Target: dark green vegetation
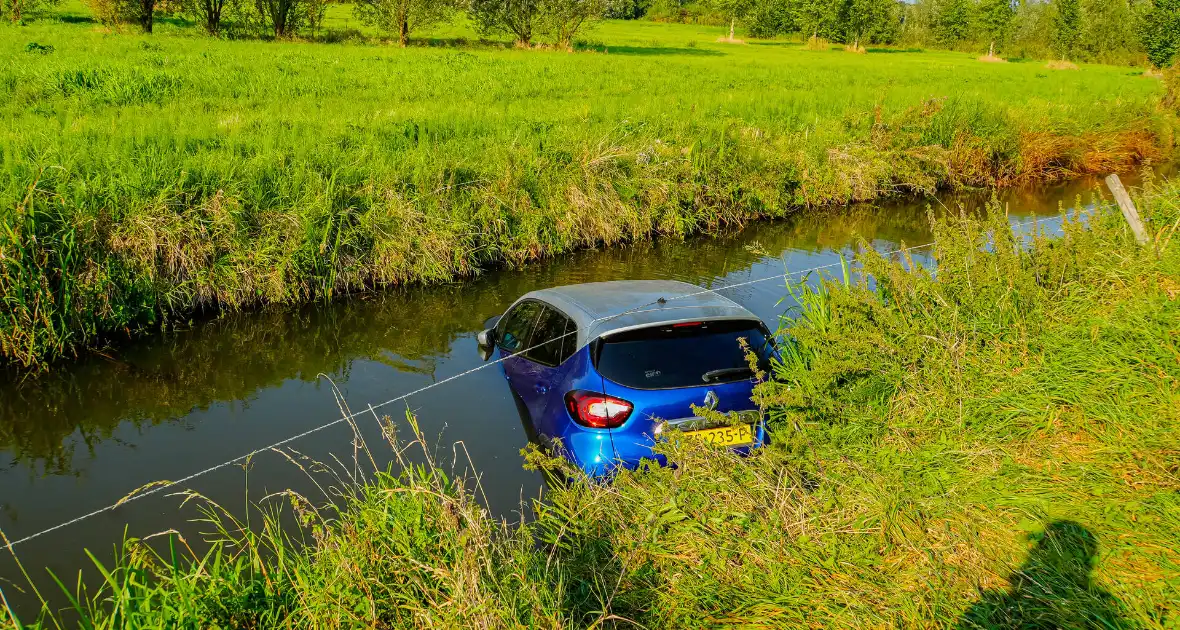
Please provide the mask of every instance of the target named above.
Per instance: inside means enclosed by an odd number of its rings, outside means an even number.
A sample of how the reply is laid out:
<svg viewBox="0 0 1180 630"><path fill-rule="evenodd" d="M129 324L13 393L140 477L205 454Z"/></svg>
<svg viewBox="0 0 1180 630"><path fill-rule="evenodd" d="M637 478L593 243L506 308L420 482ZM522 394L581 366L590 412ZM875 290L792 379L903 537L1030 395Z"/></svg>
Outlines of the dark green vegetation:
<svg viewBox="0 0 1180 630"><path fill-rule="evenodd" d="M1140 28L1148 59L1156 68L1165 68L1172 64L1180 53L1180 0L1152 0Z"/></svg>
<svg viewBox="0 0 1180 630"><path fill-rule="evenodd" d="M1147 61L1159 69L1171 66L1180 47L1180 27L1176 27L1177 3L1173 0L1052 0L1045 2L1002 0L917 0L902 2L887 0L637 0L618 4L627 9L612 17L644 16L658 20L726 24L735 17L747 37L761 38L796 34L849 45L863 44L950 49L1023 58L1065 58L1076 61L1142 65Z"/></svg>
<svg viewBox="0 0 1180 630"><path fill-rule="evenodd" d="M189 37L190 27L159 28L154 36L108 35L81 24L43 23L0 30L0 355L5 363L27 368L199 314L273 303L287 304L404 283L444 281L485 268L661 234L678 236L818 206L947 188L1030 182L1119 169L1171 150L1175 116L1160 110L1161 84L1113 67L1088 67L1078 74L1049 73L1035 64L981 64L955 53L852 55L783 45L741 46L712 43L723 29L637 22L613 23L598 31L607 54L570 54L528 50L409 48L219 40Z"/></svg>
<svg viewBox="0 0 1180 630"><path fill-rule="evenodd" d="M710 0L451 0L195 0L85 0L92 18L111 28L129 27L152 33L158 21L199 25L209 35L242 38L308 38L335 41L384 37L406 46L412 37L437 36L440 23L483 38L510 38L516 45L570 49L587 28L602 18L683 22L730 27L725 40L735 42L735 29L740 26L743 37L764 39L792 35L844 44L855 51L863 44L933 47L989 53L990 60L998 50L1009 56L1057 59L1170 67L1180 46L1176 0L1059 0L1032 2L1005 0ZM15 22L48 14L62 0L5 0L0 3L0 16Z"/></svg>
<svg viewBox="0 0 1180 630"><path fill-rule="evenodd" d="M998 207L988 218L953 217L935 224L937 274L869 252L859 259L876 284L872 291L857 279L787 287L798 300L798 318L780 332L798 344L757 393L772 415L775 445L746 459L677 440L666 447L679 467L621 474L613 484L555 483L527 525L491 523L478 504L478 485L422 466L404 474L370 473L358 484L339 471L337 508L293 494L273 497L255 508L251 528L212 504L206 529L217 531L211 551L194 553L180 537L155 550L133 540L103 586L80 594L78 608L95 628L260 627L695 627L736 624L766 627L952 627L1171 628L1180 612L1180 452L1175 439L1180 413L1180 187L1169 183L1138 198L1153 238L1149 247L1137 246L1118 212L1105 206L1057 238L1036 237L1022 247ZM288 510L304 522L305 532L279 524ZM558 465L533 453L533 464Z"/></svg>

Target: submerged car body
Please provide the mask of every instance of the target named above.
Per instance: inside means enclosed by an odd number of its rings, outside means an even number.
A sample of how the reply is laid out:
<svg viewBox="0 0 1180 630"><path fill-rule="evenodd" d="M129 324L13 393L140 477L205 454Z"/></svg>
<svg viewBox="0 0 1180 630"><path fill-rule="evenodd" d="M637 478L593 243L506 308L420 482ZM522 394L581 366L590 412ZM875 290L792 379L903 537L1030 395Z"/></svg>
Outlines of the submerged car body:
<svg viewBox="0 0 1180 630"><path fill-rule="evenodd" d="M743 339L765 369L774 353L773 339L760 319L733 301L690 284L674 281L617 281L564 286L531 292L517 300L478 340L483 357L496 356L539 441L550 447L560 442L560 452L591 476L607 475L617 466L636 467L645 459L667 463L651 449L663 433L671 430L743 451L766 443L765 419L752 402L753 375L739 339ZM724 423L696 417L693 404L729 414Z"/></svg>

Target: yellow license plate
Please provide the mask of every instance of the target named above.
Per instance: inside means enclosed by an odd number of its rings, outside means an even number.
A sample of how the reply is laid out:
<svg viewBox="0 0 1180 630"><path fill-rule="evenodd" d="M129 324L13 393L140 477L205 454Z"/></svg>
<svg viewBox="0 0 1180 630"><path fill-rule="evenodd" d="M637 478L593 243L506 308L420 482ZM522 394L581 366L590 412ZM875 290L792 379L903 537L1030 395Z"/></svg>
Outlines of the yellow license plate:
<svg viewBox="0 0 1180 630"><path fill-rule="evenodd" d="M745 424L686 432L682 435L695 439L703 440L714 446L737 446L749 444L754 441L753 426Z"/></svg>

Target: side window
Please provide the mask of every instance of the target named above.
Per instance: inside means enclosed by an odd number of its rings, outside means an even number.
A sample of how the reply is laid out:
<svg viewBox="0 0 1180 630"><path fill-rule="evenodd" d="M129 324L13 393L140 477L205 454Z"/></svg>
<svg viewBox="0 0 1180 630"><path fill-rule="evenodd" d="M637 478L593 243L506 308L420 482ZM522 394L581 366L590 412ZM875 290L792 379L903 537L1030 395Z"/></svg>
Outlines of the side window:
<svg viewBox="0 0 1180 630"><path fill-rule="evenodd" d="M562 313L551 307L544 307L530 342L530 346L536 346L525 355L529 359L546 365L555 366L563 362L572 352L576 341L574 333L575 329L573 322Z"/></svg>
<svg viewBox="0 0 1180 630"><path fill-rule="evenodd" d="M528 347L529 338L536 322L537 316L541 310L541 304L531 301L527 301L519 304L515 307L503 318L498 326L497 342L500 347L510 352L518 352Z"/></svg>

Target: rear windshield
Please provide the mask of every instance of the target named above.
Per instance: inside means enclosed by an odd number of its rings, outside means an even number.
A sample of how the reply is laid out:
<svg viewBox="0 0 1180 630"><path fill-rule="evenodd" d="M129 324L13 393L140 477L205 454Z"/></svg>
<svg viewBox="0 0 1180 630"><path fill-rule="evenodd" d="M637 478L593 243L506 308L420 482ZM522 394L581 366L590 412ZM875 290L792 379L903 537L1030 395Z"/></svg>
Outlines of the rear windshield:
<svg viewBox="0 0 1180 630"><path fill-rule="evenodd" d="M644 328L605 337L598 346L597 368L604 377L623 386L642 389L662 389L698 386L749 379L753 377L738 339L744 337L758 358L763 370L767 369L773 351L772 342L759 322L744 320L721 320Z"/></svg>

